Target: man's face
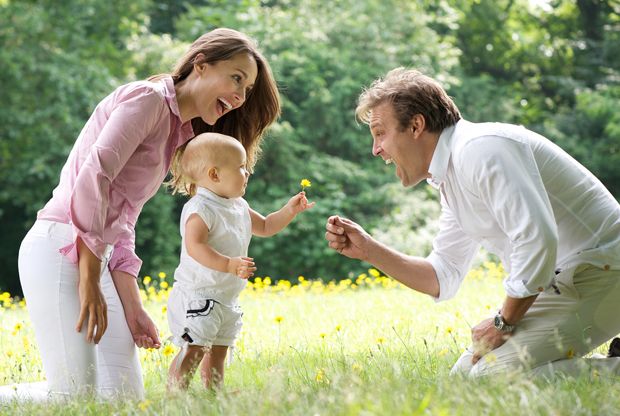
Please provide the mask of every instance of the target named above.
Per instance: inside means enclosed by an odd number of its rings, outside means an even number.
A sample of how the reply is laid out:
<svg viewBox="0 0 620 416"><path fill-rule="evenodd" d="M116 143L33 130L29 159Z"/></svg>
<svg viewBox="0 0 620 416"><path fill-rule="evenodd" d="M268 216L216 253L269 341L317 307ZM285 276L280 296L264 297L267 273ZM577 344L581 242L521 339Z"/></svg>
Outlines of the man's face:
<svg viewBox="0 0 620 416"><path fill-rule="evenodd" d="M391 103L385 102L372 109L370 120L370 128L373 139L373 145L372 152L374 156L381 157L387 164L392 163L396 166L396 175L401 181L402 185L406 187L415 185L428 177L428 163L425 162L426 158L419 140L420 134L416 134L416 130L413 124L402 131L394 113Z"/></svg>

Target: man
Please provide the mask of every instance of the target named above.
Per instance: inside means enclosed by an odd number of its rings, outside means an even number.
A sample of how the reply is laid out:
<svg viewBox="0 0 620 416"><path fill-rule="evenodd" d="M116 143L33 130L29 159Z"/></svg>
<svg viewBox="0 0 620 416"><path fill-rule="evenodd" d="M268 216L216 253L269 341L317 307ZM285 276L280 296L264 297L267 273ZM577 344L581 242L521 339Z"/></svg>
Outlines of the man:
<svg viewBox="0 0 620 416"><path fill-rule="evenodd" d="M373 142L373 155L395 165L397 175L405 187L415 185L425 179L439 190L441 202L440 230L433 243L433 250L427 258L413 257L398 252L375 240L353 221L336 216L328 218L326 236L330 247L347 257L365 260L409 287L443 301L455 295L480 244L500 257L508 273L504 283L506 298L496 315L484 320L472 329L472 348L466 350L451 371L476 376L514 368L535 369L538 373L561 370L566 373L578 373L586 361L569 359L584 355L620 332L618 309L620 302L620 206L596 177L552 142L522 127L496 123L471 123L461 118L458 108L437 82L417 71L398 68L376 81L360 96L356 116L370 126ZM620 373L620 358L593 360L588 364Z"/></svg>

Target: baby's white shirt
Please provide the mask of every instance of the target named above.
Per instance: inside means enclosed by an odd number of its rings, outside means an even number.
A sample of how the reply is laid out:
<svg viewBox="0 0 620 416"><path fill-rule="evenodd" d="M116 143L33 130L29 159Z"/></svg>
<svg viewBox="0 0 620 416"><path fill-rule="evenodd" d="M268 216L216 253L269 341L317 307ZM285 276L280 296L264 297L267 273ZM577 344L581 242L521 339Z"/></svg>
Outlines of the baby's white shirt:
<svg viewBox="0 0 620 416"><path fill-rule="evenodd" d="M225 305L233 306L237 304L239 294L247 284L247 280L240 278L233 274L218 271L204 266L191 257L187 252L185 241L185 228L187 221L192 214L197 214L205 223L209 230L207 244L221 254L231 257L247 256L252 233L251 219L248 204L242 197L229 199L221 197L206 188L198 187L196 195L185 204L182 211L180 222L180 231L182 238L182 245L179 265L174 274L175 284L186 293L215 300Z"/></svg>

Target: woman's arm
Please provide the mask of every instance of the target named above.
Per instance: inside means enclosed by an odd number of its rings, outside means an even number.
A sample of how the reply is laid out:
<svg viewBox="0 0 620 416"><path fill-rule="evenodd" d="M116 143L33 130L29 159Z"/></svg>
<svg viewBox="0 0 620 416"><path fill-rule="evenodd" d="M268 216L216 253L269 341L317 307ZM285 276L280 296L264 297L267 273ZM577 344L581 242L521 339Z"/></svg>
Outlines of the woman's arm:
<svg viewBox="0 0 620 416"><path fill-rule="evenodd" d="M101 288L100 284L101 262L78 236L77 243L77 247L79 259L78 265L79 269L78 291L80 303L80 312L75 331L80 332L85 321L87 321L87 342L93 341L97 345L107 328L107 306Z"/></svg>
<svg viewBox="0 0 620 416"><path fill-rule="evenodd" d="M143 348L159 348L161 344L157 328L143 307L140 296L137 280L131 275L125 272L119 270L111 271L113 281L122 303L125 315L130 331L137 346Z"/></svg>

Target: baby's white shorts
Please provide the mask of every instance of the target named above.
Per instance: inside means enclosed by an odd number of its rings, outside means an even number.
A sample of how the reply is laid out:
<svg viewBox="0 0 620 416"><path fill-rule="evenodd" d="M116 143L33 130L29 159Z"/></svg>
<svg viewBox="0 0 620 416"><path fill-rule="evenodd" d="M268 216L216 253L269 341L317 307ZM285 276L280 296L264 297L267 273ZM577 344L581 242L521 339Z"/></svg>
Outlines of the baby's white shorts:
<svg viewBox="0 0 620 416"><path fill-rule="evenodd" d="M188 292L174 286L169 295L167 313L169 327L173 337L172 342L178 346L183 346L186 340L191 345L210 347L214 345L232 347L242 327L242 312L239 306L227 306L211 298Z"/></svg>

